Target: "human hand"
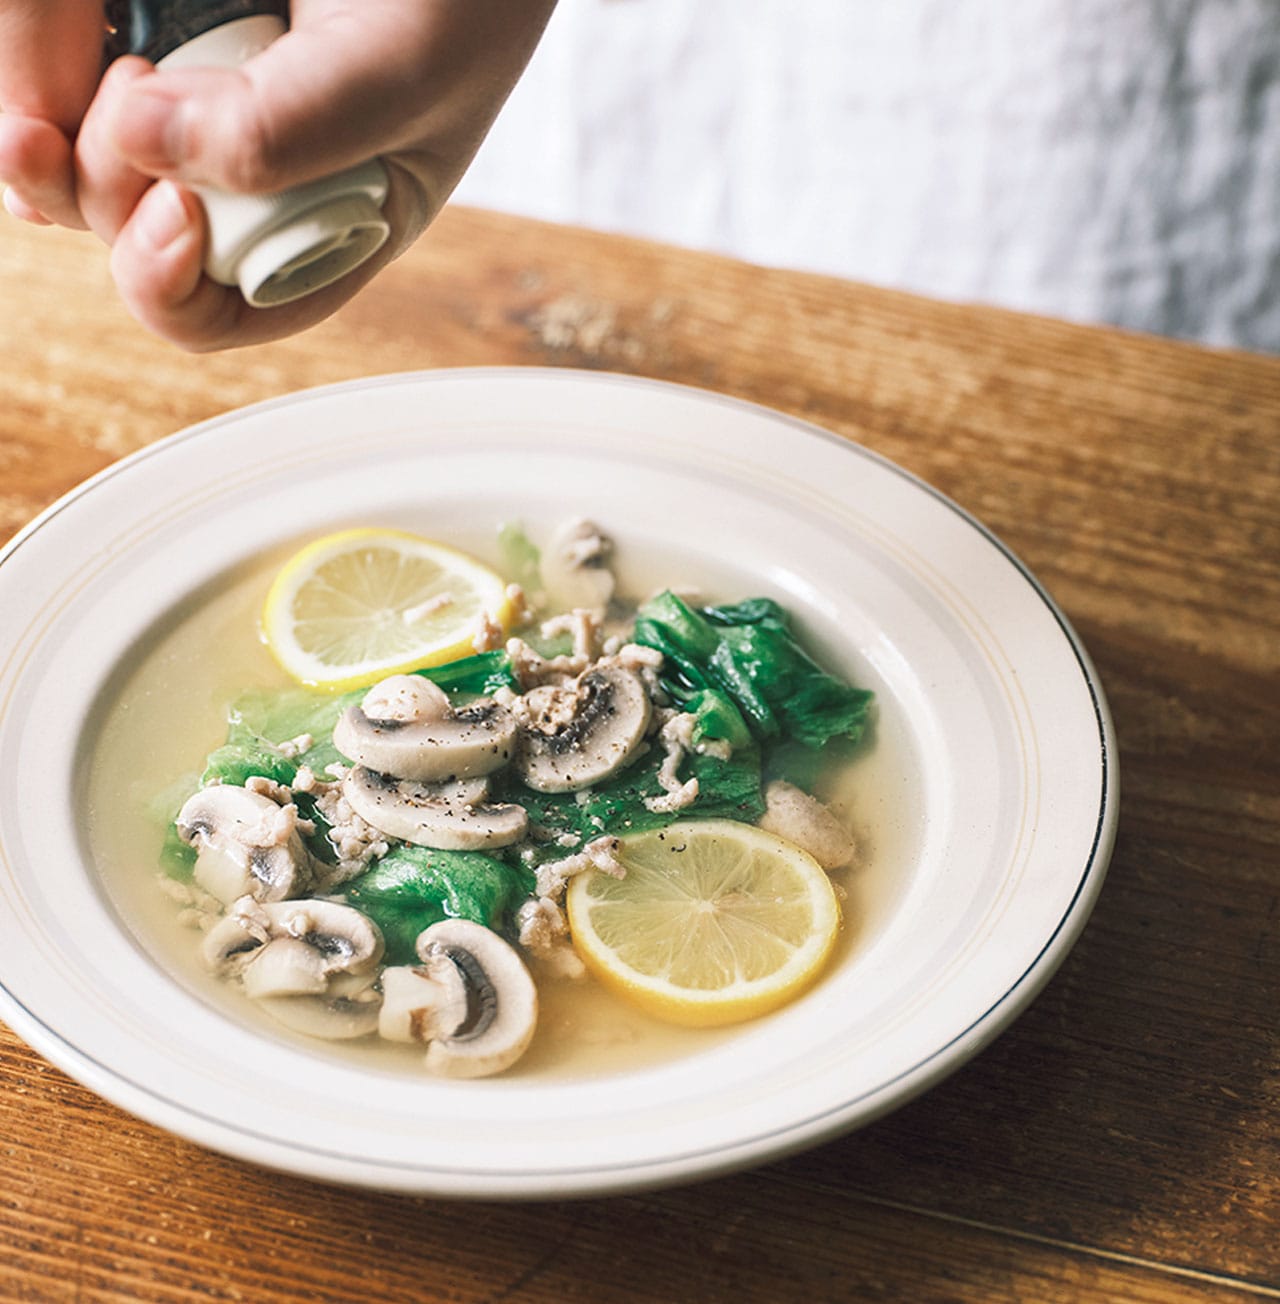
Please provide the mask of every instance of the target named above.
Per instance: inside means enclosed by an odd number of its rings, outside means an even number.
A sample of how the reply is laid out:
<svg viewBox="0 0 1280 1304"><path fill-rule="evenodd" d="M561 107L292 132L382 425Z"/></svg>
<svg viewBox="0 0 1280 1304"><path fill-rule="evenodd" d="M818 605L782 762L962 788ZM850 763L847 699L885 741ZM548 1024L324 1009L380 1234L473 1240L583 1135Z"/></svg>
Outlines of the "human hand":
<svg viewBox="0 0 1280 1304"><path fill-rule="evenodd" d="M293 0L291 30L239 69L157 70L133 56L117 60L99 81L104 16L100 0L0 0L0 179L7 183L6 208L26 220L91 229L111 247L111 269L119 291L136 318L161 335L192 351L232 347L290 335L327 317L420 234L456 186L529 58L555 4L546 0ZM303 299L268 309L249 308L237 290L214 283L201 273L205 234L203 210L187 186L206 185L244 192L273 191L314 179L375 156L386 163L391 185L384 207L393 235L377 256L338 283Z"/></svg>

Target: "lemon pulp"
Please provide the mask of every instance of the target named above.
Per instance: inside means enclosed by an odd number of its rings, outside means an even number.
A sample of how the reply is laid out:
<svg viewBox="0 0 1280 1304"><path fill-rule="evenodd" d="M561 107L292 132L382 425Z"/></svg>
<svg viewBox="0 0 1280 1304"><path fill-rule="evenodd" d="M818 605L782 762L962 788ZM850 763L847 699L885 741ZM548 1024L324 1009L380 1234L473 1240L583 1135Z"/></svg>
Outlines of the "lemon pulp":
<svg viewBox="0 0 1280 1304"><path fill-rule="evenodd" d="M466 554L405 532L381 529L354 529L328 535L305 546L284 564L270 588L263 610L262 627L265 642L284 669L303 683L337 689L361 687L385 676L448 662L472 653L477 632L486 620L505 632L512 609L502 577Z"/></svg>
<svg viewBox="0 0 1280 1304"><path fill-rule="evenodd" d="M627 870L621 879L594 869L572 880L566 901L573 942L586 965L606 986L660 1018L699 1027L738 1022L777 1008L812 984L828 960L840 927L839 907L829 877L805 851L759 828L724 820L687 821L623 838L618 858Z"/></svg>

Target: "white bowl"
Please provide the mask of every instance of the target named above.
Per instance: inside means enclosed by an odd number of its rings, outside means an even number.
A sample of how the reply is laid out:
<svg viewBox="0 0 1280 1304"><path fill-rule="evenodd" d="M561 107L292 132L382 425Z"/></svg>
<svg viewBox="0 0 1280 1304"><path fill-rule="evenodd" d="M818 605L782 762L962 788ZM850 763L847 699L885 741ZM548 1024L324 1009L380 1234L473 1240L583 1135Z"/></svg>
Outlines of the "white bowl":
<svg viewBox="0 0 1280 1304"><path fill-rule="evenodd" d="M948 1074L1007 1025L1039 991L1079 934L1101 885L1116 831L1116 749L1102 689L1071 626L1027 569L982 526L929 486L854 444L786 416L710 393L611 375L538 370L467 370L382 377L274 399L186 430L111 467L42 513L0 556L0 1014L39 1051L102 1096L160 1126L229 1154L304 1175L373 1187L452 1196L545 1197L611 1192L687 1180L775 1158L870 1121ZM849 943L815 989L779 1013L641 1066L511 1075L465 1085L371 1067L266 1031L188 983L129 912L86 837L87 774L110 698L157 630L244 565L314 534L358 523L397 525L485 550L500 522L519 518L535 533L570 514L590 514L619 540L621 558L702 576L782 599L822 656L879 694L876 735L854 803L870 837L871 863L854 885Z"/></svg>

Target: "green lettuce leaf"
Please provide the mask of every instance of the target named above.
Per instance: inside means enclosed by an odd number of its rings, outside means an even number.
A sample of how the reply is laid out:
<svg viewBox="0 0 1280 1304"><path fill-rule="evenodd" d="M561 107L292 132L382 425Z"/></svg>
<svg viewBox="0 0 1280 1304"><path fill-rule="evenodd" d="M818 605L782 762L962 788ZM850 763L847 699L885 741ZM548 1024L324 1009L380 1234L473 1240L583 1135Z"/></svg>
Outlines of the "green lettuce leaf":
<svg viewBox="0 0 1280 1304"><path fill-rule="evenodd" d="M292 784L298 770L298 761L290 758L264 736L249 726L238 715L233 714L229 727L227 741L208 755L200 781L201 788L214 782L242 786L249 777L262 776L283 784Z"/></svg>
<svg viewBox="0 0 1280 1304"><path fill-rule="evenodd" d="M724 818L753 823L763 812L760 750L753 743L734 751L729 759L694 753L686 757L679 774L681 780L697 776L700 796L690 806L675 812L651 811L644 799L663 795L657 776L663 760L662 750L655 748L630 767L607 780L581 792L541 793L513 785L506 797L525 806L531 823L546 829L553 839L539 847L535 859L543 861L570 855L584 843L606 834L617 836L665 826L679 819ZM577 841L557 844L554 837L573 834Z"/></svg>
<svg viewBox="0 0 1280 1304"><path fill-rule="evenodd" d="M540 550L529 538L521 524L510 522L502 525L498 532L498 541L504 574L523 588L528 596L533 597L541 587Z"/></svg>
<svg viewBox="0 0 1280 1304"><path fill-rule="evenodd" d="M195 862L197 855L195 848L182 840L178 834L175 822L170 824L166 828L160 854L160 865L165 874L169 877L183 883L193 882Z"/></svg>
<svg viewBox="0 0 1280 1304"><path fill-rule="evenodd" d="M415 941L422 929L445 918L464 918L500 931L509 926L517 906L534 891L532 872L479 852L443 851L408 845L397 846L363 874L344 885L342 891L347 903L369 916L381 928L386 944L386 963L393 964L416 963Z"/></svg>
<svg viewBox="0 0 1280 1304"><path fill-rule="evenodd" d="M868 726L873 693L853 686L824 670L802 647L791 630L787 612L770 598L754 598L733 605L695 609L667 590L646 603L638 612L633 641L660 650L666 659L664 686L682 704L712 689L730 698L755 738L763 743L790 738L815 749L838 737L857 743Z"/></svg>

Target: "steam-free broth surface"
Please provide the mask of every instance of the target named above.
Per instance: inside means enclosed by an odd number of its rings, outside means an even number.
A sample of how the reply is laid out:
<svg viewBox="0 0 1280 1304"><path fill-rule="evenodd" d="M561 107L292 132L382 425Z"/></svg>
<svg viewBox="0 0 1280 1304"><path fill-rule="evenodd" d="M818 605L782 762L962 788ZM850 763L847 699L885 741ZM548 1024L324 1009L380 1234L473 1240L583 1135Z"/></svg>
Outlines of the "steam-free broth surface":
<svg viewBox="0 0 1280 1304"><path fill-rule="evenodd" d="M236 988L207 974L199 959L200 931L181 920L182 909L166 891L158 860L167 822L202 770L205 755L225 740L228 705L246 689L292 687L259 637L258 613L284 552L236 572L193 598L144 640L128 666L120 668L103 701L86 787L88 839L108 898L141 948L175 980L231 1017L323 1057L357 1058L372 1070L421 1073L422 1048L371 1039L334 1043L300 1036L272 1021ZM856 834L861 850L857 865L832 876L843 899L844 924L834 958L817 989L855 961L860 946L883 925L908 878L915 839L912 747L881 684L834 649L834 630L815 643L803 608L780 592L816 654L835 670L878 692L878 727L853 763L825 780L822 793ZM523 1080L605 1074L642 1068L712 1047L753 1024L714 1030L682 1028L656 1021L588 980L539 979L540 1019L533 1046L507 1074ZM688 559L651 550L643 569L624 548L618 566L620 592L639 598L663 586L697 584L707 600L734 600L762 590L751 576L689 565Z"/></svg>

